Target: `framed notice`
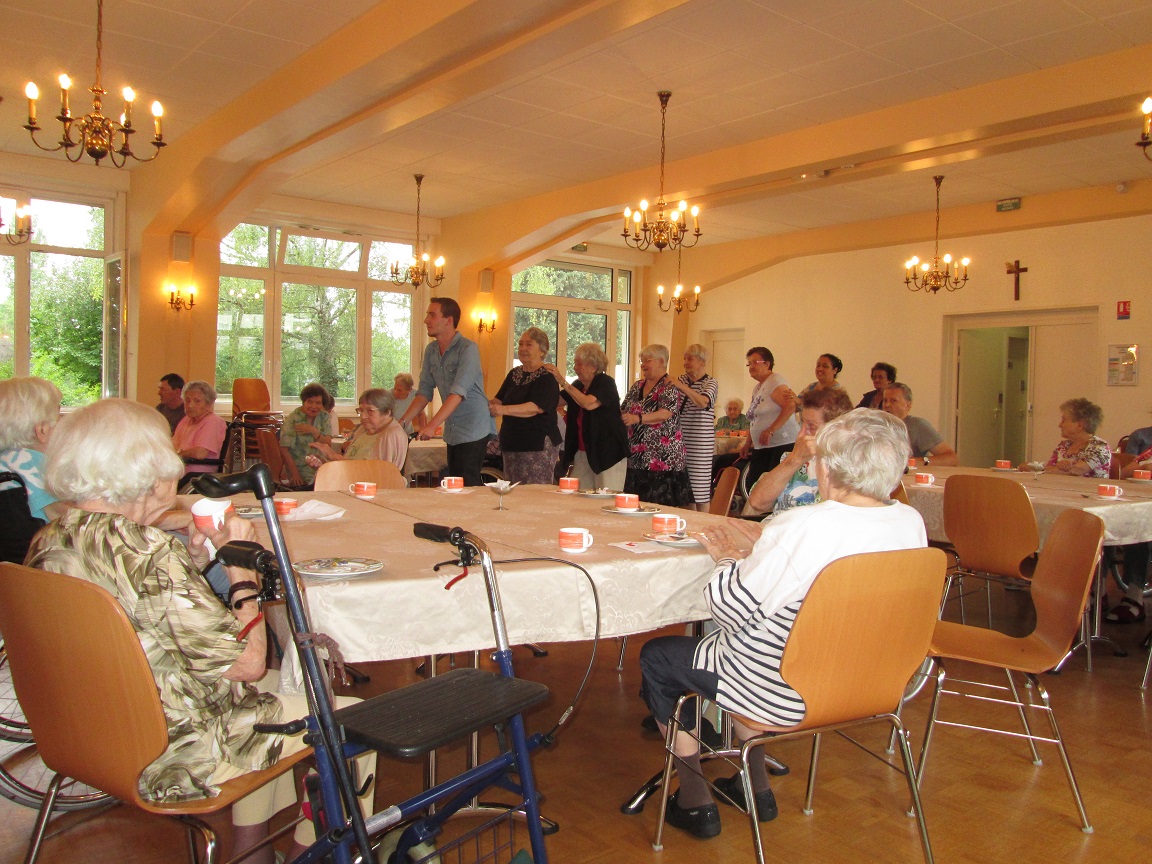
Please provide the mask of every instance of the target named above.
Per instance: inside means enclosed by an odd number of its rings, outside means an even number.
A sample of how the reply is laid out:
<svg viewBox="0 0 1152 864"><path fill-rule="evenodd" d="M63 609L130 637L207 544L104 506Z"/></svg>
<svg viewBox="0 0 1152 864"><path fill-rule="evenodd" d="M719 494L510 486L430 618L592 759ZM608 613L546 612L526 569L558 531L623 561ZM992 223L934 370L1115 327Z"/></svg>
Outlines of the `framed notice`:
<svg viewBox="0 0 1152 864"><path fill-rule="evenodd" d="M1108 344L1107 373L1107 385L1112 386L1136 386L1138 382L1138 358L1139 348L1137 344Z"/></svg>

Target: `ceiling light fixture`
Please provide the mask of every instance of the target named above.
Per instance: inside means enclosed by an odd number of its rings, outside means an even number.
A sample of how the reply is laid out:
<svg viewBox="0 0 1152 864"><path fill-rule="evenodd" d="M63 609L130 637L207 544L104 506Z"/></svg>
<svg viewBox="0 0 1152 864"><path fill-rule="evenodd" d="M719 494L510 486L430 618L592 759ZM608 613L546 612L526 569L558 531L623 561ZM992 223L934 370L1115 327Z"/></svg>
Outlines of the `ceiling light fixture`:
<svg viewBox="0 0 1152 864"><path fill-rule="evenodd" d="M10 245L18 245L29 242L32 235L31 212L30 205L25 204L15 210L15 223L12 231L3 234ZM4 222L0 218L0 231L4 226Z"/></svg>
<svg viewBox="0 0 1152 864"><path fill-rule="evenodd" d="M690 313L698 310L701 288L697 284L693 291L691 305L688 305L688 298L683 296L683 286L681 282L681 273L682 247L678 247L677 276L677 283L667 306L664 303L664 285L657 285L658 303L660 310L666 312L674 309L677 314L686 309Z"/></svg>
<svg viewBox="0 0 1152 864"><path fill-rule="evenodd" d="M101 85L102 61L102 30L103 0L97 0L96 81L89 89L93 98L93 112L78 119L72 116L69 105L69 91L72 82L67 74L60 75L61 101L60 114L55 118L62 124L63 130L61 138L54 147L45 147L36 138L36 133L42 129L37 123L36 108L39 90L35 83L29 81L25 90L28 101L28 122L25 126L37 147L48 152L63 150L70 162L78 162L86 154L98 164L108 157L116 167L123 167L129 158L142 162L152 161L166 144L163 140L162 125L163 108L160 102L154 101L151 107L154 125L154 136L150 143L157 149L150 157L142 158L133 153L130 138L137 131L132 124L132 111L136 94L130 86L123 89L124 109L118 121L102 114L102 101L107 92ZM78 141L72 136L75 131Z"/></svg>
<svg viewBox="0 0 1152 864"><path fill-rule="evenodd" d="M919 258L915 256L905 262L906 277L904 281L910 291L922 290L934 294L944 287L949 291L955 291L962 287L968 279L968 266L971 260L966 257L959 262L953 275L952 257L949 253L941 257L939 253L940 199L940 189L944 175L934 175L936 190L935 237L934 252L931 265L926 262L921 263ZM915 272L918 265L920 273Z"/></svg>
<svg viewBox="0 0 1152 864"><path fill-rule="evenodd" d="M437 257L433 263L435 270L434 274L429 273L430 254L426 251L421 253L421 235L420 230L421 208L421 187L424 174L414 174L417 191L416 237L413 249L413 257L407 266L402 266L398 261L391 264L391 279L396 285L411 284L415 289L424 284L431 288L438 286L445 279L443 270L445 261L443 256Z"/></svg>
<svg viewBox="0 0 1152 864"><path fill-rule="evenodd" d="M656 204L656 220L648 221L648 200L641 200L638 211L633 211L627 206L624 211L624 229L622 234L627 244L639 250L645 250L654 245L660 253L666 248L676 249L682 245L690 247L695 245L701 235L698 218L699 206L692 206L693 230L689 233L686 222L689 203L683 200L665 216L667 206L664 197L666 111L671 91L660 91L658 95L661 107L659 199ZM690 243L684 240L690 234L693 238ZM633 222L633 233L630 233L629 221Z"/></svg>
<svg viewBox="0 0 1152 864"><path fill-rule="evenodd" d="M1152 156L1149 156L1148 149L1152 142L1152 97L1147 97L1142 104L1141 109L1143 113L1143 126L1140 140L1136 142L1136 146L1141 147L1145 158L1152 162Z"/></svg>

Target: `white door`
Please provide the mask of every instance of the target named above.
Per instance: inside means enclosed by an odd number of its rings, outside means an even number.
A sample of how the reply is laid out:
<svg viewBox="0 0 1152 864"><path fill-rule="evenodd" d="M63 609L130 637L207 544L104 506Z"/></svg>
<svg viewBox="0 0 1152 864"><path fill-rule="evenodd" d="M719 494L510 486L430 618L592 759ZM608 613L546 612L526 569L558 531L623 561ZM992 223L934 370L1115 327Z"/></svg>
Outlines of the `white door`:
<svg viewBox="0 0 1152 864"><path fill-rule="evenodd" d="M738 398L743 402L746 410L749 401L752 382L747 373L745 362L745 353L748 347L744 342L744 332L741 328L732 330L704 331L701 335L701 342L709 352L710 356L708 371L718 381L718 393L716 407L717 417L722 415L729 399Z"/></svg>

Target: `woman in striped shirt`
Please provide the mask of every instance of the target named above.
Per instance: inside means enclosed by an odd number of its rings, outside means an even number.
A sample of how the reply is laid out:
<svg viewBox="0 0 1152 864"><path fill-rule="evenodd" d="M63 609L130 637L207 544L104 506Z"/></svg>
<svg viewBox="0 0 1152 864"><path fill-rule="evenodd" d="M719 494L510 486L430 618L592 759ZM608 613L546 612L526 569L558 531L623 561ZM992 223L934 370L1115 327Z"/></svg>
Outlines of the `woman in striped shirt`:
<svg viewBox="0 0 1152 864"><path fill-rule="evenodd" d="M678 696L691 689L728 710L772 725L794 725L804 719L804 700L780 676L780 665L789 633L808 590L821 570L832 561L852 554L926 546L926 532L919 513L888 498L903 472L908 452L907 434L902 421L878 411L859 408L825 425L816 436L814 465L822 503L785 511L767 523L734 522L708 528L698 536L717 564L704 593L718 630L702 638L671 636L650 640L641 652L642 694L664 732ZM720 832L719 812L700 770L698 745L694 737L681 732L674 744L680 789L668 803L667 822L704 839ZM750 760L759 820L768 821L776 816L776 806L762 758ZM745 806L739 774L714 782L724 797Z"/></svg>
<svg viewBox="0 0 1152 864"><path fill-rule="evenodd" d="M712 493L712 473L715 450L715 405L718 388L717 381L705 372L708 356L707 349L698 343L686 347L683 357L685 374L669 381L683 394L684 404L679 418L686 454L686 464L696 509L707 512Z"/></svg>

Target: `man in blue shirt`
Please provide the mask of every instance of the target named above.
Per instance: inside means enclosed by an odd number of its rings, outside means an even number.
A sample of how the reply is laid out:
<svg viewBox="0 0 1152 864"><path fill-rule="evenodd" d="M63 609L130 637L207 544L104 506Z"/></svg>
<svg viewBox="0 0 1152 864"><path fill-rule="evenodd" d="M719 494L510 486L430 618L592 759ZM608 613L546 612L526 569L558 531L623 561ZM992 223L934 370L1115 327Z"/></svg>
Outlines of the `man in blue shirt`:
<svg viewBox="0 0 1152 864"><path fill-rule="evenodd" d="M401 424L409 422L431 401L435 387L443 404L417 435L420 440L429 440L437 426L444 425L443 437L447 448L447 476L462 476L466 486L482 486L481 469L488 439L497 433L484 389L478 345L458 333L461 310L453 298L432 297L424 322L428 336L434 340L425 349L418 391L411 404L399 420Z"/></svg>

